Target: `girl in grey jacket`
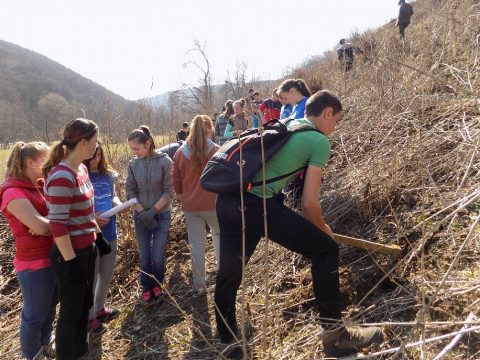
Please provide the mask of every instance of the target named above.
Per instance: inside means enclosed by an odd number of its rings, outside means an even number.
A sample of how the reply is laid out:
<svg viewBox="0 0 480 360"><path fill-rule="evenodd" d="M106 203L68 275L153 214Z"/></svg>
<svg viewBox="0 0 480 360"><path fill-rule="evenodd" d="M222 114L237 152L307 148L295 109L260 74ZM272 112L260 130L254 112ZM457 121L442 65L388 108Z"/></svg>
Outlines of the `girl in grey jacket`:
<svg viewBox="0 0 480 360"><path fill-rule="evenodd" d="M170 210L173 193L171 182L171 175L172 161L166 154L155 151L155 143L148 127L143 126L132 131L128 136L128 144L135 157L130 160L128 167L128 173L126 181L126 193L128 199L137 198L137 204L135 208L134 224L140 257L140 281L142 288L140 301L146 305L151 304L155 298L159 297L161 293L160 285L164 280L165 257L165 250L171 218Z"/></svg>

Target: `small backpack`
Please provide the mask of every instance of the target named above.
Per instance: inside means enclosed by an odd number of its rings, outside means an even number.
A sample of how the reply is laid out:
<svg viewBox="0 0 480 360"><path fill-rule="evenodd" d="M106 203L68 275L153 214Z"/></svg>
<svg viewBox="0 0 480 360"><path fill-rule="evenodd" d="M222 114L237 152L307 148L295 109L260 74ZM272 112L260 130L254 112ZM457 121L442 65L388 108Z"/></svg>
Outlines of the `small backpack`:
<svg viewBox="0 0 480 360"><path fill-rule="evenodd" d="M306 131L320 131L310 125L302 124L288 127L283 123L271 120L261 128L248 130L242 133L239 137L233 138L224 143L208 162L200 178L200 184L205 190L219 194L226 194L239 193L241 189L248 191L253 186L257 186L262 185L262 181L256 182L252 182L253 178L262 167L262 159L261 142L263 137L264 157L266 161L272 157L288 140L294 133ZM294 171L271 179L266 179L266 184L274 182L287 177L305 168L306 167L302 167ZM240 156L241 154L243 167L242 178L242 186L240 186Z"/></svg>

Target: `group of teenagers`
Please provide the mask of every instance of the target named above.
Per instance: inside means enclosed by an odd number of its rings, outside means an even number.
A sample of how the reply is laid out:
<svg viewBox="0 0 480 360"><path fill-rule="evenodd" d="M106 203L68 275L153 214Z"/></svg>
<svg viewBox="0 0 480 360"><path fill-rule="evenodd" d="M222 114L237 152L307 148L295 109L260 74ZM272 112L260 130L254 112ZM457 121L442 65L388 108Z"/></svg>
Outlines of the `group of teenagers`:
<svg viewBox="0 0 480 360"><path fill-rule="evenodd" d="M303 117L303 115L306 100L310 94L309 90L305 88L303 80L300 80L296 87L297 90L296 97L288 102L286 98L280 97L279 88L273 90L271 98L261 100L259 92L249 88L249 93L248 97L237 100L227 100L220 115L216 117L215 124L214 138L218 144L222 145L229 139L237 135L250 128L257 128L272 120L277 120L289 118L291 116L295 117L298 111L298 117ZM292 110L294 106L290 103L295 103L295 111Z"/></svg>
<svg viewBox="0 0 480 360"><path fill-rule="evenodd" d="M157 148L149 127L143 126L130 132L127 138L128 145L134 156L129 162L125 184L127 200L137 199L132 212L140 262L141 303L151 305L162 293L165 270L165 250L171 219L171 207L174 196L179 200L186 220L192 263L192 295L201 296L206 293L205 272L206 224L210 229L216 261L215 313L218 336L222 344L233 344L241 338L241 330L236 321L236 297L242 278L242 262L247 263L264 233L264 196L269 227L269 239L310 259L314 293L324 331L322 337L324 353L329 357L355 352L383 339L380 327L347 327L342 324L339 290L339 248L333 237L333 232L324 220L319 200L322 174L330 155L329 137L342 117L342 104L334 94L325 90L312 94L304 80L288 78L275 90L272 98L287 106L271 116L270 121L278 116L287 127L302 124L317 130L294 133L285 144L265 163L266 178L281 178L265 187L255 186L244 192L242 201L240 193L216 194L204 190L200 185L200 177L207 162L221 146L212 140L222 117L228 120L222 135L238 136L243 130L238 128L238 119L242 118L244 101L227 102L215 125L208 115L196 115L191 122L187 138L171 156ZM8 159L5 179L0 189L1 209L13 233L15 241L14 268L20 285L23 301L20 329L20 343L24 359L41 359L55 356L59 359L77 359L88 353L88 331L100 333L105 329L104 322L118 315L119 311L106 305L106 298L112 279L117 249L116 217L104 218L101 213L120 203L114 187L118 175L109 165L98 137L99 129L96 123L80 117L67 123L63 132L63 139L51 148L42 142L15 143ZM284 205L284 189L297 178L299 168L306 168L301 203L303 215ZM52 329L58 303L60 304L55 336ZM260 114L258 127L264 121ZM260 172L254 178L263 179ZM242 225L242 206L245 220Z"/></svg>

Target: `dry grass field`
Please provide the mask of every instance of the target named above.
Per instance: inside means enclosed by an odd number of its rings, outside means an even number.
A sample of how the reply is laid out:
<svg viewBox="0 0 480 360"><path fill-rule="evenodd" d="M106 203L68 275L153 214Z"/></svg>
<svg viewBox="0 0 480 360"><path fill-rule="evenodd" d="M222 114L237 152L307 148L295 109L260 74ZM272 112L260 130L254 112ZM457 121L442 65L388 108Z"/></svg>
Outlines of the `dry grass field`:
<svg viewBox="0 0 480 360"><path fill-rule="evenodd" d="M350 40L365 51L357 57L354 69L347 73L342 72L335 55L331 52L308 60L290 75L306 80L312 87L329 89L338 94L347 110L332 139L332 157L327 169L321 196L325 216L335 232L382 243L402 245L403 255L399 260L345 246L340 251L340 277L345 319L348 324L382 324L386 336L383 343L364 354L363 358L394 359L480 359L480 230L480 5L475 0L414 1L415 14L404 41L398 40L398 29L392 24L361 34L353 34ZM165 294L157 304L147 310L139 304L138 257L130 214L119 217L119 250L114 278L109 297L111 304L121 310L121 315L108 324L108 331L99 337L91 337L90 359L214 359L224 357L215 336L213 301L215 271L211 243L208 248L208 292L206 297L191 296L190 260L183 217L177 205L174 210L167 254ZM262 240L246 270L246 280L239 292L238 316L244 313L254 324L254 338L250 343L252 359L322 359L321 322L315 310L309 262L267 241ZM13 242L8 228L3 221L0 227L0 267L1 359L19 359L19 323L21 299L12 264ZM114 168L122 174L119 181L121 193L129 155L125 146L110 146L109 155ZM447 346L455 337L459 338L451 349Z"/></svg>

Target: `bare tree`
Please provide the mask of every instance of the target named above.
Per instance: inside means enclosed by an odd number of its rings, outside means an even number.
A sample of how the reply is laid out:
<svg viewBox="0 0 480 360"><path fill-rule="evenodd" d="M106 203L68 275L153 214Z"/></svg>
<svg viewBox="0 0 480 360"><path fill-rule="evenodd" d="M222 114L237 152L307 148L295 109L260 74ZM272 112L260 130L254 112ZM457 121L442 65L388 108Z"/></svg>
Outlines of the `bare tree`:
<svg viewBox="0 0 480 360"><path fill-rule="evenodd" d="M246 96L248 91L246 78L247 78L246 74L248 67L246 63L244 62L237 61L235 71L232 77L227 69L227 74L225 82L226 89L225 90L227 97L232 95L234 99L238 99L242 97Z"/></svg>
<svg viewBox="0 0 480 360"><path fill-rule="evenodd" d="M200 75L196 84L183 84L187 91L185 107L194 113L202 112L206 114L211 114L214 110L214 95L212 83L212 79L210 69L210 63L206 51L206 42L202 43L197 39L195 39L193 48L187 51L187 55L191 57L184 65L184 67L193 66Z"/></svg>

